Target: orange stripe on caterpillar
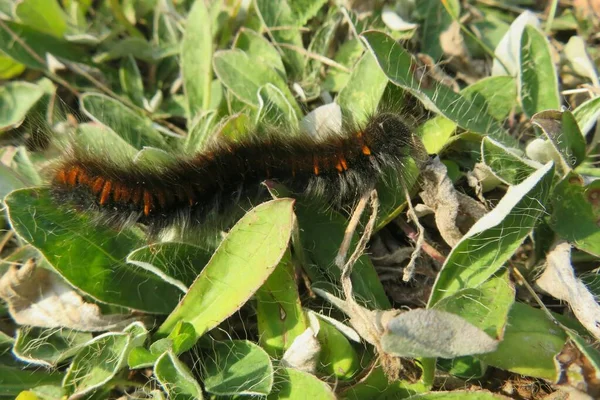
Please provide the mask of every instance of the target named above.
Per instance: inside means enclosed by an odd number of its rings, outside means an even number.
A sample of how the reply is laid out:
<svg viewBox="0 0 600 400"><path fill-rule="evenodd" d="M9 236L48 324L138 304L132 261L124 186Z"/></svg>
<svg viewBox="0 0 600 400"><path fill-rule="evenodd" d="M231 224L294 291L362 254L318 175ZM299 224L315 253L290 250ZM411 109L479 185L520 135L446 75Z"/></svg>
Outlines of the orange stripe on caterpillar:
<svg viewBox="0 0 600 400"><path fill-rule="evenodd" d="M294 194L339 207L351 204L374 187L381 172L389 167L395 168L402 177L406 154L416 153L411 148L415 142L411 132L398 117L390 114L380 114L371 118L360 130L348 131L318 139L307 135L293 135L275 130L265 136L258 131L234 140L223 136L218 137L219 141L208 145L205 151L192 156L174 157L171 162L159 166L125 161L119 163L102 154L88 154L87 149L75 150L61 162L53 178L52 192L60 205L75 205L77 210L99 212L105 220L120 227L138 222L148 226L148 232L152 235L179 223L184 227L202 225L206 220L228 215L235 215L248 207L239 200L247 200L254 204L265 198L262 182L267 179L282 183Z"/></svg>

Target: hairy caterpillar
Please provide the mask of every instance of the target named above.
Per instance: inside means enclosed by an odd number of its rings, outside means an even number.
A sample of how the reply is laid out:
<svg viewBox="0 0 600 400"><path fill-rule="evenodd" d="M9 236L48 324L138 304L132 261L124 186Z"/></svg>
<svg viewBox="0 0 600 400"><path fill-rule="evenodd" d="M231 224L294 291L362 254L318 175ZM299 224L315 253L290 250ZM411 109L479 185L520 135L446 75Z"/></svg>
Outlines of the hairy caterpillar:
<svg viewBox="0 0 600 400"><path fill-rule="evenodd" d="M51 183L52 193L57 202L72 205L78 209L92 210L100 215L100 221L120 227L140 223L148 227L149 234L153 236L170 227L190 227L200 226L213 216L230 214L233 206L244 200L254 200L261 192L261 183L267 179L282 183L296 194L337 206L352 203L374 187L385 169L394 168L400 177L408 157L414 156L422 151L411 131L398 115L390 113L380 113L371 117L361 129L346 129L319 139L308 135L284 136L275 132L249 135L239 140L223 138L213 143L203 152L175 160L165 165L139 165L132 162L125 164L112 161L101 155L88 154L82 149L76 147L56 165Z"/></svg>

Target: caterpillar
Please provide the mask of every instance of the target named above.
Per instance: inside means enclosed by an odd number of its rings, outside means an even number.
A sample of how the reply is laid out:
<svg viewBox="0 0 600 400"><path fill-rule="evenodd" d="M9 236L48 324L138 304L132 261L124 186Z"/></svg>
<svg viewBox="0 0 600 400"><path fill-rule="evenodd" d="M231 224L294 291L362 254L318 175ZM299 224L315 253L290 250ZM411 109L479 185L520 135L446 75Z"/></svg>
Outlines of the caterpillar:
<svg viewBox="0 0 600 400"><path fill-rule="evenodd" d="M231 214L233 208L243 200L254 201L264 189L262 182L272 180L283 184L295 194L317 200L321 203L342 206L353 202L372 189L387 168L394 168L400 177L408 157L422 152L412 132L399 115L388 113L379 113L369 118L362 128L347 128L342 132L333 132L322 139L306 135L285 136L276 132L266 132L251 134L237 140L222 137L207 146L205 150L197 154L179 158L164 165L138 165L132 161L118 162L112 161L103 155L91 154L76 146L56 165L51 177L51 192L56 201L82 210L92 210L101 221L119 228L138 223L146 226L150 236L154 236L171 227L198 227L214 216Z"/></svg>

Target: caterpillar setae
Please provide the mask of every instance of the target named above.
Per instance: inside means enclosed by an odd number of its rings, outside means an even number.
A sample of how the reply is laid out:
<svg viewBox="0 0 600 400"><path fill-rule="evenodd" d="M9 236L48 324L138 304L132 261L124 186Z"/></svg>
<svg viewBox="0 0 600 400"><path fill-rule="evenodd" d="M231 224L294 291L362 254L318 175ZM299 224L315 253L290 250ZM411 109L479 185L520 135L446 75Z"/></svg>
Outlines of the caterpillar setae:
<svg viewBox="0 0 600 400"><path fill-rule="evenodd" d="M212 216L228 215L241 200L255 200L263 188L261 183L268 179L279 182L300 196L316 199L321 203L339 206L350 204L372 189L385 170L392 167L400 177L408 159L421 151L412 132L398 115L390 113L377 113L360 129L345 128L343 132L332 133L322 140L308 135L285 136L275 132L248 135L238 140L221 137L200 153L176 159L168 164L156 166L112 161L103 155L91 154L76 146L56 165L51 177L51 193L58 203L74 206L78 209L95 211L100 221L119 227L140 223L147 226L149 235L153 236L170 227L199 227Z"/></svg>

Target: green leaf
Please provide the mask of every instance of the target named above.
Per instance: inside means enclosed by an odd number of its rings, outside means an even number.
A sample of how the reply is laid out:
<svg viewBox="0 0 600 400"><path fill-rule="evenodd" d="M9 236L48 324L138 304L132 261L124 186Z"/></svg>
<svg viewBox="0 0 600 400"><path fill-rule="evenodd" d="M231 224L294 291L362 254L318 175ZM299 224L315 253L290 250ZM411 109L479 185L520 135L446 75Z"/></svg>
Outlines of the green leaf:
<svg viewBox="0 0 600 400"><path fill-rule="evenodd" d="M340 285L341 270L333 263L343 239L347 221L344 217L332 210L324 211L299 201L296 205L296 212L300 229L300 238L304 251L313 262L305 266L307 273L312 281L320 285L324 283L324 290L334 290L329 284ZM374 309L389 309L391 306L376 272L370 260L367 255L361 255L355 264L351 276L354 293L358 301ZM358 243L358 236L354 234L351 246L352 249Z"/></svg>
<svg viewBox="0 0 600 400"><path fill-rule="evenodd" d="M298 129L298 116L293 106L285 96L285 94L277 87L269 83L259 89L258 95L260 99L260 106L255 120L257 123L287 128L288 135Z"/></svg>
<svg viewBox="0 0 600 400"><path fill-rule="evenodd" d="M327 3L327 0L294 0L289 3L295 22L298 26L302 26L306 25L307 21L315 16L324 4Z"/></svg>
<svg viewBox="0 0 600 400"><path fill-rule="evenodd" d="M17 127L21 124L32 107L40 100L44 93L42 88L34 84L22 81L13 81L0 86L0 132Z"/></svg>
<svg viewBox="0 0 600 400"><path fill-rule="evenodd" d="M345 335L336 328L333 324L322 318L318 319L320 328L317 334L317 338L321 346L321 350L319 358L319 370L328 376L334 376L339 379L344 380L349 380L361 369L359 357L355 349Z"/></svg>
<svg viewBox="0 0 600 400"><path fill-rule="evenodd" d="M156 274L163 280L176 286L185 292L208 262L212 253L201 247L186 243L170 242L161 242L163 243L154 244L140 248L134 251L127 256L127 262Z"/></svg>
<svg viewBox="0 0 600 400"><path fill-rule="evenodd" d="M67 16L56 0L22 0L17 2L14 10L15 14L21 22L42 32L47 33L60 38L67 32L68 26Z"/></svg>
<svg viewBox="0 0 600 400"><path fill-rule="evenodd" d="M571 174L566 177L555 187L552 198L552 215L550 221L550 226L558 235L580 249L600 258L600 227L598 223L600 219L600 180L595 180L587 185L583 185L583 180L579 175Z"/></svg>
<svg viewBox="0 0 600 400"><path fill-rule="evenodd" d="M371 53L365 53L353 70L350 76L348 83L340 92L336 100L344 112L348 115L352 117L355 123L365 123L368 117L376 112L380 100L388 83L387 76L377 66L377 61Z"/></svg>
<svg viewBox="0 0 600 400"><path fill-rule="evenodd" d="M169 313L177 303L181 292L178 288L165 282L155 275L125 263L125 256L133 249L139 247L141 240L129 230L116 231L95 223L87 216L68 213L52 201L48 189L22 189L10 193L5 200L8 211L8 215L14 230L21 238L38 249L59 274L75 287L87 293L94 298L104 302L153 313Z"/></svg>
<svg viewBox="0 0 600 400"><path fill-rule="evenodd" d="M468 355L486 353L497 349L497 341L472 324L454 314L433 309L414 309L399 314L386 323L384 332L381 338L381 349L387 354L400 357L438 357L451 358Z"/></svg>
<svg viewBox="0 0 600 400"><path fill-rule="evenodd" d="M48 329L32 327L22 327L18 329L13 351L18 358L24 361L49 367L54 366L60 362L75 355L78 350L93 338L92 334L63 328L55 329Z"/></svg>
<svg viewBox="0 0 600 400"><path fill-rule="evenodd" d="M354 385L344 390L342 398L352 400L375 399L381 400L390 399L402 399L409 398L413 395L427 391L431 389L431 385L426 385L421 381L412 384L405 380L398 380L390 383L383 369L380 365L371 370L367 376ZM432 367L432 371L435 367L435 361Z"/></svg>
<svg viewBox="0 0 600 400"><path fill-rule="evenodd" d="M594 97L581 104L573 111L573 115L576 119L577 123L581 130L583 135L587 137L589 133L595 125L597 121L600 116L600 97Z"/></svg>
<svg viewBox="0 0 600 400"><path fill-rule="evenodd" d="M20 75L25 70L26 66L13 60L13 59L2 54L0 54L0 79L4 80L8 80L16 77Z"/></svg>
<svg viewBox="0 0 600 400"><path fill-rule="evenodd" d="M514 253L545 213L545 203L550 190L554 173L554 168L551 162L534 173L519 185L510 187L506 194L493 210L477 221L452 250L438 275L429 300L428 307L432 307L440 300L453 294L462 289L476 287L485 281L499 269Z"/></svg>
<svg viewBox="0 0 600 400"><path fill-rule="evenodd" d="M82 396L92 392L101 387L111 380L125 365L126 358L131 344L131 338L128 333L120 332L109 332L96 337L78 352L69 367L63 382L63 386L67 391L69 395Z"/></svg>
<svg viewBox="0 0 600 400"><path fill-rule="evenodd" d="M189 119L195 118L199 111L207 110L210 103L212 72L211 61L213 53L213 48L210 17L204 1L202 0L197 0L192 7L188 16L186 23L186 28L183 39L181 54L182 71L184 88L187 99L189 110Z"/></svg>
<svg viewBox="0 0 600 400"><path fill-rule="evenodd" d="M515 143L514 139L508 135L499 122L461 95L454 92L446 86L434 81L427 87L422 86L419 79L414 76L412 71L416 64L412 56L391 37L384 33L376 31L367 31L361 35L370 50L375 56L380 67L392 82L408 91L424 103L426 107L446 117L465 129L487 135L509 145Z"/></svg>
<svg viewBox="0 0 600 400"><path fill-rule="evenodd" d="M461 11L460 2L456 0L441 1L437 0L425 0L426 6L418 5L421 7L427 7L425 14L423 16L424 21L422 27L422 52L430 55L435 62L441 60L444 52L441 46L441 35L450 28L453 20L446 7L450 8L455 16L459 16Z"/></svg>
<svg viewBox="0 0 600 400"><path fill-rule="evenodd" d="M259 107L259 101L258 92L261 87L271 83L278 88L293 107L297 115L302 115L302 113L289 89L285 80L271 67L251 58L245 53L240 50L224 50L216 52L213 58L213 64L215 72L222 83L237 97L242 101L247 104L255 107Z"/></svg>
<svg viewBox="0 0 600 400"><path fill-rule="evenodd" d="M203 400L202 389L187 366L177 358L173 352L169 351L161 355L156 362L154 369L154 373L159 383L167 393L169 399L178 400Z"/></svg>
<svg viewBox="0 0 600 400"><path fill-rule="evenodd" d="M281 56L275 48L272 43L265 39L264 36L252 30L243 27L239 32L234 42L233 47L242 50L253 59L260 60L263 64L268 65L275 69L280 75L285 75L285 68Z"/></svg>
<svg viewBox="0 0 600 400"><path fill-rule="evenodd" d="M76 134L73 139L76 144L95 154L101 154L113 149L119 149L119 155L127 159L132 159L137 155L137 150L120 135L107 126L92 122L79 124L76 129Z"/></svg>
<svg viewBox="0 0 600 400"><path fill-rule="evenodd" d="M119 77L122 90L131 100L135 104L139 107L144 107L144 88L141 75L135 59L130 55L123 58L119 70Z"/></svg>
<svg viewBox="0 0 600 400"><path fill-rule="evenodd" d="M521 303L515 303L509 313L507 324L503 339L495 352L477 356L490 365L506 370L525 375L556 381L558 372L554 357L560 353L566 341L566 334L550 320L543 311Z"/></svg>
<svg viewBox="0 0 600 400"><path fill-rule="evenodd" d="M135 148L140 149L144 146L151 146L161 148L168 148L168 147L161 133L154 129L153 123L150 119L135 112L120 102L105 95L93 93L86 93L81 96L81 109L88 117L97 122L105 125L109 127Z"/></svg>
<svg viewBox="0 0 600 400"><path fill-rule="evenodd" d="M185 139L184 148L186 153L193 154L203 149L209 142L212 136L214 124L216 123L216 112L212 110L198 114L192 121L187 123L190 125L189 132Z"/></svg>
<svg viewBox="0 0 600 400"><path fill-rule="evenodd" d="M46 59L46 54L51 54L60 59L64 59L75 62L86 63L87 59L84 52L78 47L68 42L35 30L30 27L9 21L3 21L0 25L0 50L16 61L30 68L40 70L47 70ZM18 42L15 38L19 38Z"/></svg>
<svg viewBox="0 0 600 400"><path fill-rule="evenodd" d="M536 170L538 166L531 161L520 157L510 149L495 141L489 138L485 138L482 142L481 153L483 161L491 169L495 176L510 185L516 185L522 182Z"/></svg>
<svg viewBox="0 0 600 400"><path fill-rule="evenodd" d="M537 113L531 118L532 123L540 127L550 140L552 144L560 156L562 161L562 167L565 171L569 171L577 167L584 160L586 153L586 143L584 138L573 115L570 111L561 111L549 110Z"/></svg>
<svg viewBox="0 0 600 400"><path fill-rule="evenodd" d="M287 251L276 268L266 281L256 293L257 304L256 309L258 323L259 341L260 345L270 356L281 357L295 339L307 329L309 325L301 305L295 277L295 267L292 261L290 252Z"/></svg>
<svg viewBox="0 0 600 400"><path fill-rule="evenodd" d="M503 272L497 274L490 279L475 288L469 288L461 290L443 299L435 304L434 308L446 311L460 316L475 326L483 330L490 336L500 340L503 336L507 321L509 311L514 303L515 293L513 285L510 281L508 271L504 270Z"/></svg>
<svg viewBox="0 0 600 400"><path fill-rule="evenodd" d="M244 395L258 396L270 394L273 384L273 367L267 353L260 347L249 341L237 340L222 342L215 342L213 346L213 353L203 361L203 381L206 391L213 394L225 396Z"/></svg>
<svg viewBox="0 0 600 400"><path fill-rule="evenodd" d="M269 400L282 399L289 399L293 400L298 399L328 399L335 400L336 396L328 384L322 381L312 374L291 368L281 368L277 370L275 389L268 397Z"/></svg>
<svg viewBox="0 0 600 400"><path fill-rule="evenodd" d="M334 61L352 70L353 65L359 60L364 52L364 48L358 39L355 38L342 43L335 56ZM339 92L346 86L350 78L351 73L335 68L329 68L323 84L323 90L326 90L334 92Z"/></svg>
<svg viewBox="0 0 600 400"><path fill-rule="evenodd" d="M464 97L480 107L497 120L502 121L507 118L509 114L517 104L517 84L515 78L511 76L494 76L480 79L459 92Z"/></svg>
<svg viewBox="0 0 600 400"><path fill-rule="evenodd" d="M523 110L528 117L532 117L536 113L546 110L556 110L560 109L561 102L559 94L558 82L556 68L552 60L549 45L545 36L535 27L531 25L526 25L521 38L521 46L519 80L520 85L519 90L519 95Z"/></svg>
<svg viewBox="0 0 600 400"><path fill-rule="evenodd" d="M262 22L267 28L276 43L282 43L298 47L303 49L303 45L300 27L296 18L293 14L292 8L287 0L255 0L254 3L258 15ZM281 51L284 57L284 60L289 69L288 74L293 78L301 76L304 65L304 56L295 50L287 48L282 48ZM270 30L270 28L278 28L280 27L287 27L283 29Z"/></svg>
<svg viewBox="0 0 600 400"><path fill-rule="evenodd" d="M159 329L157 335L166 337L179 321L189 322L194 326L198 337L213 328L241 307L264 282L278 264L287 249L293 223L293 199L282 199L264 203L251 210L232 228L202 272L194 282L183 299Z"/></svg>
<svg viewBox="0 0 600 400"><path fill-rule="evenodd" d="M444 148L449 139L454 133L457 127L455 123L441 115L440 115L427 120L426 122L419 126L417 134L421 139L428 154L437 154Z"/></svg>
<svg viewBox="0 0 600 400"><path fill-rule="evenodd" d="M39 370L25 370L21 367L13 367L2 365L0 365L0 396L11 396L16 397L21 391L28 390L37 386L46 385L60 385L63 378L64 374L58 371L50 372Z"/></svg>

